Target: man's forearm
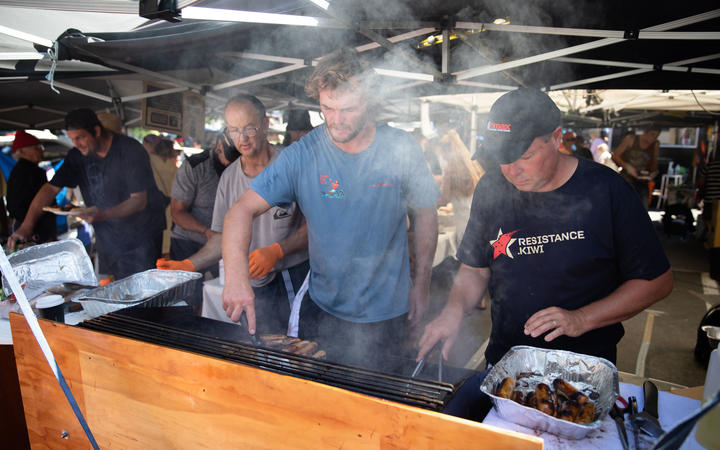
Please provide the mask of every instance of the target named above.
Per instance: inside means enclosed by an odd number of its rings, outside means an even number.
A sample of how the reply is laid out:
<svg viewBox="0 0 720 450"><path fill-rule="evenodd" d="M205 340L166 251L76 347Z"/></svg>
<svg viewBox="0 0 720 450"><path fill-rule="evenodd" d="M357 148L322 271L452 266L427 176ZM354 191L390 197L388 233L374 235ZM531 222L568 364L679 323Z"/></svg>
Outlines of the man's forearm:
<svg viewBox="0 0 720 450"><path fill-rule="evenodd" d="M24 220L22 225L27 227L32 230L43 213L43 208L52 204L56 195L61 189L49 183L45 183L37 193L33 199Z"/></svg>
<svg viewBox="0 0 720 450"><path fill-rule="evenodd" d="M438 233L437 212L434 206L418 210L412 215L414 224L415 238L413 241L415 258L414 258L415 268L410 272L413 273L415 278L412 283L424 285L429 289L431 274L433 260L437 245Z"/></svg>
<svg viewBox="0 0 720 450"><path fill-rule="evenodd" d="M205 234L209 227L201 222L188 211L189 205L187 205L174 199L171 199L171 212L173 223L186 230Z"/></svg>
<svg viewBox="0 0 720 450"><path fill-rule="evenodd" d="M669 268L668 271L653 280L633 279L627 281L606 297L583 307L578 310L582 314L585 332L627 320L668 295L673 289L673 277L672 272Z"/></svg>
<svg viewBox="0 0 720 450"><path fill-rule="evenodd" d="M131 194L129 198L122 202L108 209L103 211L103 220L123 218L142 211L147 206L147 191L143 191L143 192Z"/></svg>
<svg viewBox="0 0 720 450"><path fill-rule="evenodd" d="M204 246L197 252L188 258L192 263L196 270L200 271L209 267L218 262L222 256L222 245L223 237L222 233L213 233Z"/></svg>
<svg viewBox="0 0 720 450"><path fill-rule="evenodd" d="M223 224L222 243L222 256L226 274L226 284L230 284L232 280L237 282L241 286L246 287L250 286L248 257L249 253L249 248L252 236L252 228L253 212L246 208L242 201L238 201L227 213Z"/></svg>
<svg viewBox="0 0 720 450"><path fill-rule="evenodd" d="M283 252L284 256L306 249L308 245L308 236L307 225L305 222L296 232L286 238L281 240L278 242Z"/></svg>

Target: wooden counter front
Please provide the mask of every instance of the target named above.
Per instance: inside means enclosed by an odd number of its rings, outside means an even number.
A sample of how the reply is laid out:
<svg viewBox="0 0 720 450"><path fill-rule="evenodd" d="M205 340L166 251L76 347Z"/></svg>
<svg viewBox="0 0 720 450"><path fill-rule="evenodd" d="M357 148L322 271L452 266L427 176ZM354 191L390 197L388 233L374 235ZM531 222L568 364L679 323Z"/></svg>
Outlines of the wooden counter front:
<svg viewBox="0 0 720 450"><path fill-rule="evenodd" d="M198 448L317 449L321 448L448 449L502 448L507 449L542 449L541 439L426 410L376 398L321 384L210 357L48 321L39 321L58 363L98 443L101 448ZM13 314L11 320L16 359L30 441L33 448L90 448L89 443L22 316Z"/></svg>

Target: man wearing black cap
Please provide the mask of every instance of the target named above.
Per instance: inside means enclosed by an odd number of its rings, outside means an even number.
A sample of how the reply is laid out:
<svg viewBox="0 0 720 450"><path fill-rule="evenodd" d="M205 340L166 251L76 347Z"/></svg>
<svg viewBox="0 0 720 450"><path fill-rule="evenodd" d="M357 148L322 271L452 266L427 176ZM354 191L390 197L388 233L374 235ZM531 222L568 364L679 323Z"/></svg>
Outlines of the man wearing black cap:
<svg viewBox="0 0 720 450"><path fill-rule="evenodd" d="M420 342L420 359L440 340L444 341L442 353L446 358L456 338L464 313L470 311L489 288L492 301L492 330L485 356L489 364L495 364L514 344L567 350L603 357L614 362L616 358L616 345L624 333L621 323L671 293L673 282L669 264L646 212L629 184L607 167L557 152L562 137L560 111L545 93L534 89L518 89L502 96L491 108L483 147L478 154L486 163L496 163L480 181L475 190L469 222L457 256L462 263L450 293L448 302L440 316L428 325Z"/></svg>
<svg viewBox="0 0 720 450"><path fill-rule="evenodd" d="M12 241L24 240L28 238L44 207L49 205L62 187L79 187L89 211L79 216L93 225L96 235L96 244L99 256L99 271L104 274L112 274L117 280L137 272L153 268L161 250L162 231L165 227L164 206L161 194L156 186L147 154L140 143L128 137L114 133L104 128L95 113L88 109L78 109L68 113L65 119L65 128L75 147L69 151L62 166L57 171L51 181L43 186L33 200L24 221L11 237Z"/></svg>

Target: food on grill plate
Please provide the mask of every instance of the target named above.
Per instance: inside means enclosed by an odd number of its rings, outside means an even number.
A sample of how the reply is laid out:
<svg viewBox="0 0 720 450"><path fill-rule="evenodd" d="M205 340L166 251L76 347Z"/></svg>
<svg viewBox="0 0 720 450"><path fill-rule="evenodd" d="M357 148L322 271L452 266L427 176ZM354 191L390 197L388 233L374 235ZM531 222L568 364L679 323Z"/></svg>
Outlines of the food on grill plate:
<svg viewBox="0 0 720 450"><path fill-rule="evenodd" d="M318 349L318 345L315 341L302 340L298 338L285 336L280 334L268 334L259 336L265 347L280 350L284 352L293 353L298 355L309 356L318 359L324 359L326 356L326 352Z"/></svg>
<svg viewBox="0 0 720 450"><path fill-rule="evenodd" d="M506 377L498 384L495 393L498 397L510 399L525 406L537 409L544 413L563 420L584 424L590 423L595 419L596 411L596 405L588 396L563 379L557 378L552 383L554 390L544 383L539 383L531 390L524 394L522 389L516 389L518 383L511 377ZM593 399L598 396L590 395Z"/></svg>

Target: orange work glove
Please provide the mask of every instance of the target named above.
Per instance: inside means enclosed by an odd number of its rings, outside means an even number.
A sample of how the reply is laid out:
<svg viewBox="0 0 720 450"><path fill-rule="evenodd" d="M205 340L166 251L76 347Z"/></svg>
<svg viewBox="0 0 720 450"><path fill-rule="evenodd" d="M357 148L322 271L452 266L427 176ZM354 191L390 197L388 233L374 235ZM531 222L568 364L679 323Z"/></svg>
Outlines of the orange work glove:
<svg viewBox="0 0 720 450"><path fill-rule="evenodd" d="M283 252L279 244L277 242L265 247L257 249L250 253L249 258L249 272L252 279L258 279L264 276L273 268L277 261L283 257Z"/></svg>
<svg viewBox="0 0 720 450"><path fill-rule="evenodd" d="M183 261L168 260L164 258L161 258L156 261L156 265L157 269L164 270L180 270L193 272L197 270L196 269L193 263L189 259L181 260Z"/></svg>

